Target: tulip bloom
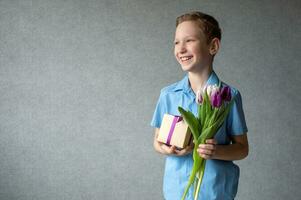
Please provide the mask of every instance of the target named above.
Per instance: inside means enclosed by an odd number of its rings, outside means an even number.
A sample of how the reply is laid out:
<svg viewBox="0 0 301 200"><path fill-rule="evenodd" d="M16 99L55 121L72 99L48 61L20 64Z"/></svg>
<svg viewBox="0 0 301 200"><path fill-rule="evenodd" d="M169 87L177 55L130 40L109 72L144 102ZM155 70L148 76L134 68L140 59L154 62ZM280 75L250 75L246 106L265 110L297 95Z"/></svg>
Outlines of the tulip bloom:
<svg viewBox="0 0 301 200"><path fill-rule="evenodd" d="M196 98L196 103L198 104L202 104L203 100L203 97L204 89L199 89L198 91L197 89Z"/></svg>
<svg viewBox="0 0 301 200"><path fill-rule="evenodd" d="M227 87L223 87L221 91L221 95L223 100L228 101L232 100L231 99L231 90L229 86L225 86Z"/></svg>
<svg viewBox="0 0 301 200"><path fill-rule="evenodd" d="M215 91L211 96L210 101L211 101L211 105L214 107L220 108L218 107L220 107L222 103L222 99L221 95L219 91Z"/></svg>

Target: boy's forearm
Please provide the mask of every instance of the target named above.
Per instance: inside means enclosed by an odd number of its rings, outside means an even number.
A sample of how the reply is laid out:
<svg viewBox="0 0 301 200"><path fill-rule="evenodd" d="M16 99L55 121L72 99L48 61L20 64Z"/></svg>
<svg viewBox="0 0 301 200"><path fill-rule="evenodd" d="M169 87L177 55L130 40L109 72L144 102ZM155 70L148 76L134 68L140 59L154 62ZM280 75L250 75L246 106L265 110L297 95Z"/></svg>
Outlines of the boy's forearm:
<svg viewBox="0 0 301 200"><path fill-rule="evenodd" d="M215 154L213 157L213 159L226 160L230 161L231 160L240 160L244 158L248 155L248 148L243 145L239 143L233 143L235 144L223 145L216 145L216 149Z"/></svg>
<svg viewBox="0 0 301 200"><path fill-rule="evenodd" d="M163 154L162 150L157 142L155 142L154 141L153 146L156 152L161 153L159 154Z"/></svg>

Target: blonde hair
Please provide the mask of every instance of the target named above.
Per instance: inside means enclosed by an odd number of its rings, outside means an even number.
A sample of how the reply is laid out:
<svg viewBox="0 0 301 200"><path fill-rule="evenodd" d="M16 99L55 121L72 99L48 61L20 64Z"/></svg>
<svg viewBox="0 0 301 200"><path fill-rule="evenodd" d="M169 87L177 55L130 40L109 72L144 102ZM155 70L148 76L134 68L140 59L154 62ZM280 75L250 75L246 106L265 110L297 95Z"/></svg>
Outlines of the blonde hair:
<svg viewBox="0 0 301 200"><path fill-rule="evenodd" d="M207 44L209 44L213 38L217 37L220 41L221 39L221 29L220 29L218 21L213 17L207 14L197 11L191 11L193 12L186 13L181 15L176 18L176 27L181 23L185 21L195 21L198 25L198 26L202 31L204 34L205 35Z"/></svg>

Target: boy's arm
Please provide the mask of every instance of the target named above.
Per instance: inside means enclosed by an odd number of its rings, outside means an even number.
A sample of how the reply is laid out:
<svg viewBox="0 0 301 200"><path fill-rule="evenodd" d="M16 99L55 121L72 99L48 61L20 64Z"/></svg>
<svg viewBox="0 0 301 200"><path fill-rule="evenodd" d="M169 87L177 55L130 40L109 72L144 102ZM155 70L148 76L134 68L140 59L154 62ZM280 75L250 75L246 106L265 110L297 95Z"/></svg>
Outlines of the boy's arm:
<svg viewBox="0 0 301 200"><path fill-rule="evenodd" d="M155 128L155 131L153 145L154 149L159 153L162 153L162 149L160 147L157 140L158 134L160 129L159 128Z"/></svg>
<svg viewBox="0 0 301 200"><path fill-rule="evenodd" d="M249 147L248 142L247 135L245 132L244 134L235 136L231 136L232 142L233 140L232 144L226 145L216 145L216 150L214 156L213 154L213 159L228 160L239 160L243 159L248 156L249 151Z"/></svg>

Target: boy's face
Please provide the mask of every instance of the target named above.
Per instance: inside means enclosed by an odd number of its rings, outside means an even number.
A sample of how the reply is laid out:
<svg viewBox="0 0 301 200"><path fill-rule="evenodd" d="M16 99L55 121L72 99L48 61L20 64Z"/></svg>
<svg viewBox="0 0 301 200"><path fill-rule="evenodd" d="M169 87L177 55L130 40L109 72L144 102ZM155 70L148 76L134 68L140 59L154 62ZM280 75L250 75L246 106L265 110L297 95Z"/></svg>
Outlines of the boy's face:
<svg viewBox="0 0 301 200"><path fill-rule="evenodd" d="M174 45L174 54L177 60L180 64L184 72L185 71L197 71L201 70L205 67L208 67L211 63L212 57L209 52L209 45L206 44L206 39L201 30L194 21L184 21L177 26L175 34Z"/></svg>

